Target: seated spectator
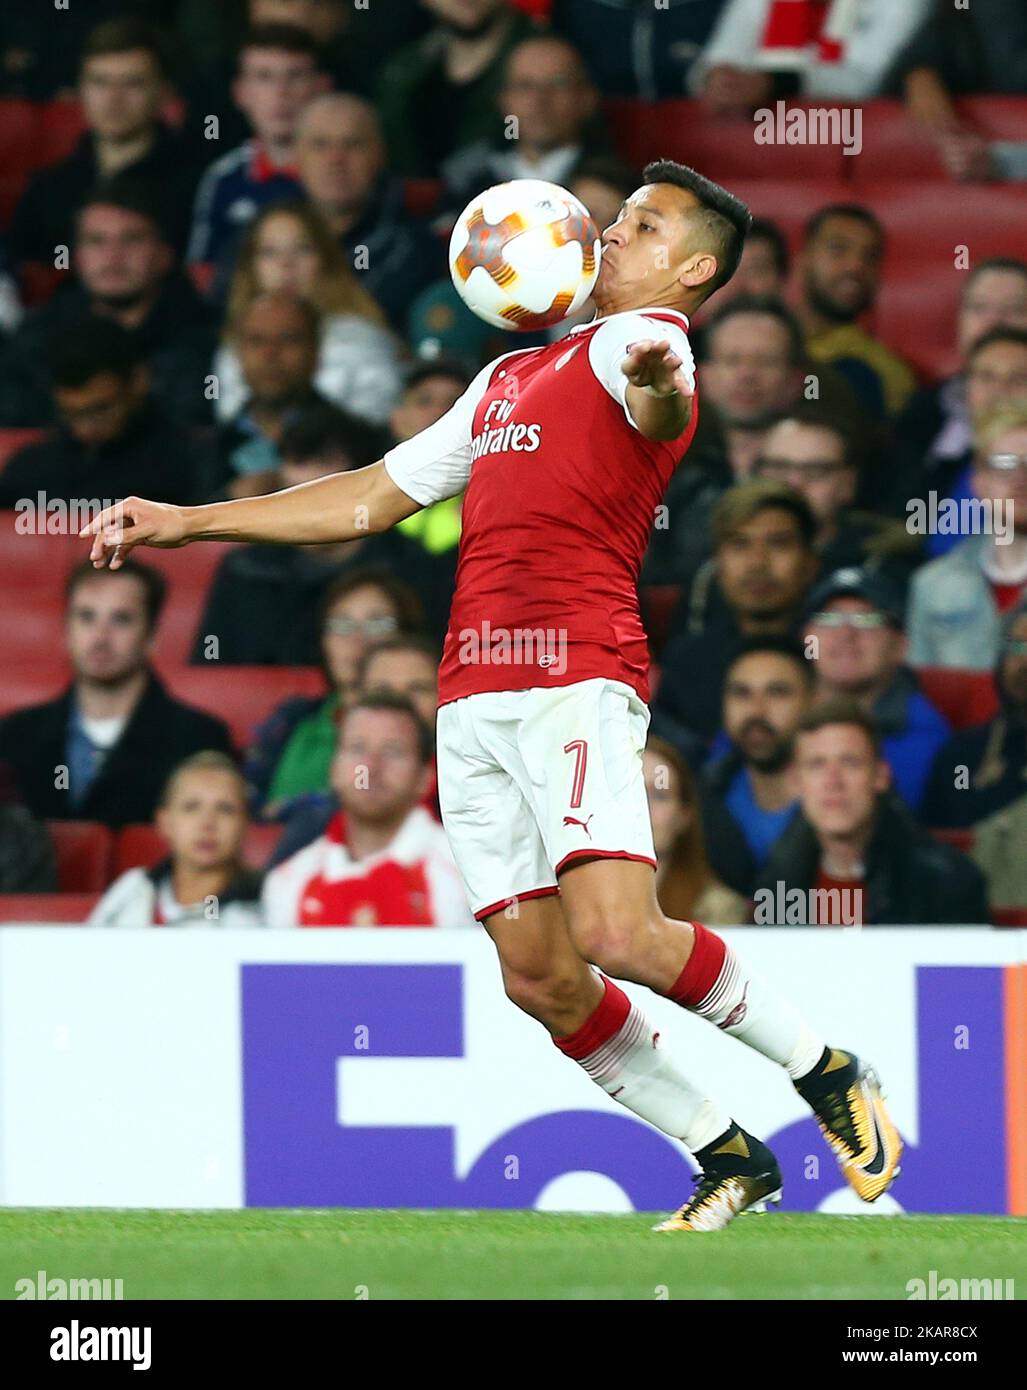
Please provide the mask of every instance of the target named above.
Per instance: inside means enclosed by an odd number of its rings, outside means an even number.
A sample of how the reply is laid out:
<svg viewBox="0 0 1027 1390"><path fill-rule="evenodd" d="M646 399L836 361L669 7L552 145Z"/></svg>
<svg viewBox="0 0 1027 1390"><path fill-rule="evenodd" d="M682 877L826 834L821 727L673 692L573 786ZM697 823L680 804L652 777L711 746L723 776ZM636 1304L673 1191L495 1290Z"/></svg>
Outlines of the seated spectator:
<svg viewBox="0 0 1027 1390"><path fill-rule="evenodd" d="M934 757L951 732L945 720L918 689L915 678L904 664L906 643L902 628L903 610L902 596L885 579L863 568L840 569L817 585L809 599L805 633L816 677L815 700L822 703L839 697L851 698L873 717L880 736L883 755L891 768L894 790L914 812L920 809Z"/></svg>
<svg viewBox="0 0 1027 1390"><path fill-rule="evenodd" d="M636 172L613 156L601 154L587 155L576 167L566 186L586 207L600 232L617 221L623 203L639 187L640 181Z"/></svg>
<svg viewBox="0 0 1027 1390"><path fill-rule="evenodd" d="M692 447L672 478L665 497L666 516L658 520L650 542L644 577L646 583L689 584L709 553L712 511L727 488L753 476L770 430L787 412L801 408L810 365L805 358L800 326L791 311L776 298L755 299L739 295L711 316L702 335L699 361L701 401L699 423ZM852 420L853 452L857 453L866 428L854 422L858 410L848 385L827 369L821 369L818 396L824 412L848 425Z"/></svg>
<svg viewBox="0 0 1027 1390"><path fill-rule="evenodd" d="M308 409L329 405L313 385L320 352L320 318L314 306L307 300L285 290L257 294L241 312L232 330L232 342L241 372L243 391L230 378L229 387L242 402L234 416L221 427L220 446L228 496L258 495L274 487L281 461L278 449L286 427Z"/></svg>
<svg viewBox="0 0 1027 1390"><path fill-rule="evenodd" d="M241 233L262 208L300 195L293 162L293 148L297 123L303 107L317 94L326 90L329 79L321 70L318 46L305 30L279 24L256 27L245 38L238 52L238 72L231 87L233 101L249 121L253 136L209 165L198 186L187 253L189 262L216 264L231 255Z"/></svg>
<svg viewBox="0 0 1027 1390"><path fill-rule="evenodd" d="M990 921L984 879L974 864L952 847L938 842L916 825L899 803L889 796L890 774L872 718L859 705L839 699L816 707L804 717L796 738L795 777L802 812L775 847L764 869L756 894L755 922L768 924L762 902L783 904L795 889L805 896L798 922L810 925L888 925L981 924ZM796 924L794 916L778 913L770 920L782 925Z"/></svg>
<svg viewBox="0 0 1027 1390"><path fill-rule="evenodd" d="M533 32L530 20L504 0L465 0L459 5L450 0L422 0L436 21L428 31L393 54L381 72L375 103L381 113L391 169L404 177L434 177L443 161L455 151L490 135L501 126L496 103L503 78L504 61L516 45Z"/></svg>
<svg viewBox="0 0 1027 1390"><path fill-rule="evenodd" d="M313 385L322 396L356 415L383 426L398 398L400 387L399 342L387 327L379 305L356 280L342 252L316 211L308 205L299 204L268 208L256 218L243 240L230 290L225 338L215 357L213 369L218 381L217 417L227 421L245 405L246 386L234 341L237 327L256 298L263 294L283 293L300 296L315 305L320 315L319 357Z"/></svg>
<svg viewBox="0 0 1027 1390"><path fill-rule="evenodd" d="M209 314L188 279L176 265L174 252L165 239L153 197L145 185L134 185L127 179L112 181L85 199L76 219L72 263L77 278L48 303L30 312L3 352L4 379L0 387L0 421L7 426L38 426L52 421L51 382L47 368L46 345L91 316L111 319L126 331L138 362L147 366L154 398L175 421L202 424L211 420L206 380L215 335Z"/></svg>
<svg viewBox="0 0 1027 1390"><path fill-rule="evenodd" d="M1027 796L1027 599L1023 599L1004 616L995 682L999 698L999 713L988 723L955 732L936 757L921 812L927 825L945 828L969 828L982 824Z"/></svg>
<svg viewBox="0 0 1027 1390"><path fill-rule="evenodd" d="M215 469L212 452L161 411L149 392L150 376L126 330L108 319L85 320L63 331L48 345L47 364L53 392L53 409L59 423L40 440L16 451L0 474L0 507L36 506L39 495L91 511L132 495L143 494L158 501L186 505L199 501L209 488Z"/></svg>
<svg viewBox="0 0 1027 1390"><path fill-rule="evenodd" d="M917 383L911 368L896 354L860 326L859 320L873 308L881 285L885 242L884 227L868 209L858 204L834 204L821 209L807 222L800 259L801 283L800 316L805 326L807 351L817 363L832 365L846 378L869 416L880 420L897 416L908 403Z"/></svg>
<svg viewBox="0 0 1027 1390"><path fill-rule="evenodd" d="M920 568L912 579L907 620L910 663L914 666L938 666L993 670L1000 651L1002 614L1016 606L1027 587L1027 402L1015 406L1001 407L984 417L977 432L977 448L971 482L979 506L975 506L970 534L945 555ZM936 525L943 525L941 510ZM933 524L927 512L925 524Z"/></svg>
<svg viewBox="0 0 1027 1390"><path fill-rule="evenodd" d="M705 0L701 3L661 5L656 16L631 0L553 0L552 24L582 52L588 68L605 96L629 97L651 102L662 98L687 97L691 69L710 34L725 0Z"/></svg>
<svg viewBox="0 0 1027 1390"><path fill-rule="evenodd" d="M895 79L900 82L909 112L935 142L940 156L955 179L981 181L1010 175L1006 170L1007 147L1001 142L991 142L960 114L954 100L960 95L988 92L1027 96L1027 76L1022 57L1027 48L1027 14L1019 0L975 0L974 4L951 5L945 0L933 0L928 13L895 63ZM1017 154L1014 148L1012 177L1017 177Z"/></svg>
<svg viewBox="0 0 1027 1390"><path fill-rule="evenodd" d="M694 595L683 601L675 635L662 653L662 673L654 706L654 731L687 750L690 734L709 741L720 726L723 678L743 637L792 634L801 613L806 594L817 573L816 522L806 501L789 487L763 479L754 479L728 490L718 504L712 518L715 563L712 574L718 601L710 606L707 593Z"/></svg>
<svg viewBox="0 0 1027 1390"><path fill-rule="evenodd" d="M811 703L814 675L800 648L788 638L752 637L742 644L728 667L724 683L723 724L729 743L728 751L708 765L703 774L704 815L709 856L715 872L734 889L750 897L758 871L796 814L796 796L791 773L794 737L800 721Z"/></svg>
<svg viewBox="0 0 1027 1390"><path fill-rule="evenodd" d="M173 700L147 662L165 596L161 574L129 558L116 570L95 570L87 559L73 570L67 583L65 640L74 680L58 697L43 704L14 711L0 722L0 761L9 764L24 804L40 819L97 820L113 827L151 821L164 784L172 769L191 754L205 749L232 752L229 732L222 720Z"/></svg>
<svg viewBox="0 0 1027 1390"><path fill-rule="evenodd" d="M678 920L699 920L708 925L735 925L747 922L751 914L747 900L721 883L712 872L707 856L700 807L694 778L687 764L670 744L656 737L649 739L644 755L644 772L657 861L656 890L660 908L665 915Z"/></svg>
<svg viewBox="0 0 1027 1390"><path fill-rule="evenodd" d="M1027 394L1027 368L1015 362L976 360L983 347L1003 340L992 336L999 329L1027 330L1027 263L1009 258L994 258L978 263L968 276L961 295L956 326L956 345L964 370L918 391L894 426L894 495L900 511L909 495L920 495L925 486L948 493L967 465L971 448L971 417L976 411L996 403L1007 381L1014 394ZM972 394L983 398L971 404Z"/></svg>
<svg viewBox="0 0 1027 1390"><path fill-rule="evenodd" d="M469 384L470 378L460 363L452 359L439 357L416 362L406 375L401 399L390 415L391 448L417 434L440 418L452 407ZM398 524L397 530L410 539L417 541L432 554L446 553L458 546L461 530L462 494L423 509Z"/></svg>
<svg viewBox="0 0 1027 1390"><path fill-rule="evenodd" d="M427 631L441 640L447 621L455 577L456 553L429 554L423 546L392 529L342 543L299 546L258 544L235 547L218 566L190 658L195 665L214 659L224 664L316 665L321 657L320 605L329 586L358 570L377 569L403 581L419 594L427 615ZM302 411L281 439L289 458L271 479L272 488L370 464L378 455L376 435L361 421L321 428L312 408ZM335 408L322 406L316 412L329 411L337 419Z"/></svg>
<svg viewBox="0 0 1027 1390"><path fill-rule="evenodd" d="M818 0L727 0L711 38L690 72L690 85L714 115L743 115L776 99L799 95L849 101L867 99L879 94L895 59L929 9L931 0L906 0L897 6L892 0L864 0L860 5L823 3Z"/></svg>
<svg viewBox="0 0 1027 1390"><path fill-rule="evenodd" d="M59 886L54 845L46 827L37 821L24 806L18 804L17 791L11 770L0 766L0 893L48 893L58 891Z"/></svg>
<svg viewBox="0 0 1027 1390"><path fill-rule="evenodd" d="M411 640L424 629L424 610L415 592L383 571L357 569L330 584L323 598L321 624L322 662L330 692L327 697L293 697L279 706L259 729L245 767L254 805L267 819L277 819L298 798L311 795L327 796L329 789L329 770L335 749L339 714L362 690L361 667L369 652L378 644L404 636ZM433 668L430 679L437 684L437 670ZM434 702L427 722L434 723Z"/></svg>
<svg viewBox="0 0 1027 1390"><path fill-rule="evenodd" d="M522 178L542 179L567 188L586 156L604 153L608 142L599 135L598 96L578 52L568 41L552 34L539 34L522 39L508 54L497 99L498 127L494 133L459 148L441 164L444 204L454 219L474 195L495 184Z"/></svg>
<svg viewBox="0 0 1027 1390"><path fill-rule="evenodd" d="M402 332L409 306L421 290L447 273L444 247L426 226L405 212L403 186L386 163L385 147L375 109L367 102L348 93L316 97L304 111L298 127L295 154L302 189L340 243L361 284L382 308L392 326ZM446 111L447 123L452 119L452 110Z"/></svg>
<svg viewBox="0 0 1027 1390"><path fill-rule="evenodd" d="M107 890L87 921L89 926L138 928L151 926L250 927L261 925L259 909L262 875L243 865L242 850L249 823L245 782L234 762L224 753L201 750L174 768L162 793L156 813L156 826L169 845L169 856L150 869L138 867L126 871Z"/></svg>
<svg viewBox="0 0 1027 1390"><path fill-rule="evenodd" d="M383 692L362 696L345 711L340 720L338 750L332 764L331 783L341 808L322 836L271 870L265 882L263 905L270 926L469 926L473 920L443 829L419 803L429 782L432 738L410 702L401 696Z"/></svg>
<svg viewBox="0 0 1027 1390"><path fill-rule="evenodd" d="M54 266L56 251L72 244L75 216L85 199L101 184L120 174L146 181L157 199L164 235L178 253L184 250L196 173L183 141L162 122L161 113L169 98L168 66L162 43L148 25L127 14L99 24L90 34L83 49L78 94L87 128L72 155L33 174L15 210L10 233L11 249L18 260Z"/></svg>
<svg viewBox="0 0 1027 1390"><path fill-rule="evenodd" d="M886 572L903 588L920 557L921 544L900 521L853 509L859 485L859 473L853 441L847 429L832 414L817 403L799 405L770 428L765 437L763 451L756 464L755 475L789 485L806 498L817 522L816 547L819 555L821 576L845 567L863 565Z"/></svg>
<svg viewBox="0 0 1027 1390"><path fill-rule="evenodd" d="M442 652L431 639L413 631L376 641L365 650L358 671L358 689L363 693L385 690L401 695L410 700L421 718L429 728L434 728L438 702L438 670Z"/></svg>
<svg viewBox="0 0 1027 1390"><path fill-rule="evenodd" d="M791 268L791 259L787 240L778 225L770 220L756 218L753 222L746 238L740 263L730 281L718 291L718 308L731 299L739 297L784 299Z"/></svg>

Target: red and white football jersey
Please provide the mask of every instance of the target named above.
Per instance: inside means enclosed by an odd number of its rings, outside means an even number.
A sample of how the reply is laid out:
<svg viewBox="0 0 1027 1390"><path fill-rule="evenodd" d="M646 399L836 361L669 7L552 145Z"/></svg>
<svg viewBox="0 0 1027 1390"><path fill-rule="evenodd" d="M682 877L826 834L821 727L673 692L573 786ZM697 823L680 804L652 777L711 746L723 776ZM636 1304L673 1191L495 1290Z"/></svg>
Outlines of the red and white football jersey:
<svg viewBox="0 0 1027 1390"><path fill-rule="evenodd" d="M580 326L553 344L506 353L482 369L452 409L432 426L385 454L383 464L396 485L424 507L466 490L456 587L440 673L440 704L475 693L564 685L596 677L623 681L648 701L648 652L635 587L658 504L696 429L697 402L687 430L674 441L650 441L640 433L625 404L628 382L621 368L632 342L667 338L694 387L694 364L687 336L688 318L674 310L651 309L615 315Z"/></svg>
<svg viewBox="0 0 1027 1390"><path fill-rule="evenodd" d="M347 845L345 814L336 814L323 835L274 868L265 879L262 900L265 919L269 927L366 926L428 926L457 927L474 925L444 830L422 806L412 809L387 847L358 861L353 858Z"/></svg>

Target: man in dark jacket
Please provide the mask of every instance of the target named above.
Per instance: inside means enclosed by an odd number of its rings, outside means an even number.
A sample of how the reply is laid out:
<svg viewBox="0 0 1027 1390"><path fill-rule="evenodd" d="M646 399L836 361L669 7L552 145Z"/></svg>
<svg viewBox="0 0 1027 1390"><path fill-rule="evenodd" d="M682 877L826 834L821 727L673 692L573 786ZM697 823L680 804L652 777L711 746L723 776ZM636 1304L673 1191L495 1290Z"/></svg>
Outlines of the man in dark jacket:
<svg viewBox="0 0 1027 1390"><path fill-rule="evenodd" d="M0 725L0 760L9 764L24 804L40 819L93 819L114 827L151 820L164 785L173 767L200 750L232 751L228 729L219 719L173 700L147 663L147 655L163 602L164 585L160 573L131 560L116 572L95 570L87 560L72 571L67 588L67 647L74 675L73 683L53 701L11 712Z"/></svg>
<svg viewBox="0 0 1027 1390"><path fill-rule="evenodd" d="M990 921L984 878L976 866L952 847L938 842L916 826L889 793L890 773L873 720L858 704L840 699L818 706L803 719L796 741L795 773L802 813L776 845L761 877L755 897L754 920L758 925L891 925L978 924Z"/></svg>

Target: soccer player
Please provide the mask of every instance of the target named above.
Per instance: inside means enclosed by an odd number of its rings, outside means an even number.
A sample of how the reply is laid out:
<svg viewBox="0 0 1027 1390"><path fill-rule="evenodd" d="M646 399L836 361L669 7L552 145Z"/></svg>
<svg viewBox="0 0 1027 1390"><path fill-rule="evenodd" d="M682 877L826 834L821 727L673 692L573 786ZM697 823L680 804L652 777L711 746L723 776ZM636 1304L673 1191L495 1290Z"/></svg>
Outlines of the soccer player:
<svg viewBox="0 0 1027 1390"><path fill-rule="evenodd" d="M606 232L594 319L551 345L508 352L485 366L445 416L368 467L270 495L183 509L130 497L89 524L94 565L117 567L135 545L177 546L198 539L299 543L334 542L383 529L466 488L456 590L441 670L437 734L442 817L474 912L497 945L507 996L546 1027L557 1046L613 1098L688 1147L701 1168L696 1191L658 1230L712 1230L780 1195L781 1175L772 1152L693 1085L613 977L646 985L781 1064L811 1107L850 1184L867 1201L881 1195L895 1177L901 1146L872 1073L849 1052L826 1046L787 1002L701 923L668 919L658 907L643 765L648 709L646 637L638 613L636 580L657 504L696 427L695 379L686 317L730 278L739 260L751 214L733 195L684 165L653 162Z"/></svg>

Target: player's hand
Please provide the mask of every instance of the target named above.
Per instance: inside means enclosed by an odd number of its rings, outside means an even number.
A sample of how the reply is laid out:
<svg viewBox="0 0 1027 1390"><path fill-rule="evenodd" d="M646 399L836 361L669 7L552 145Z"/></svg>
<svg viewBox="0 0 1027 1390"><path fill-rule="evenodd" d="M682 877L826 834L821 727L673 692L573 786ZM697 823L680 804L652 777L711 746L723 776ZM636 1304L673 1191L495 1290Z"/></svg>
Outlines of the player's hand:
<svg viewBox="0 0 1027 1390"><path fill-rule="evenodd" d="M681 357L672 351L668 340L642 340L632 344L621 368L631 384L641 388L652 386L655 392L668 395L673 391L686 398L693 394L693 389L684 371Z"/></svg>
<svg viewBox="0 0 1027 1390"><path fill-rule="evenodd" d="M120 568L129 552L136 546L144 544L161 548L172 548L183 545L188 540L184 512L181 507L130 497L106 509L80 530L79 538L93 537L89 558L97 569L108 567L113 570Z"/></svg>

